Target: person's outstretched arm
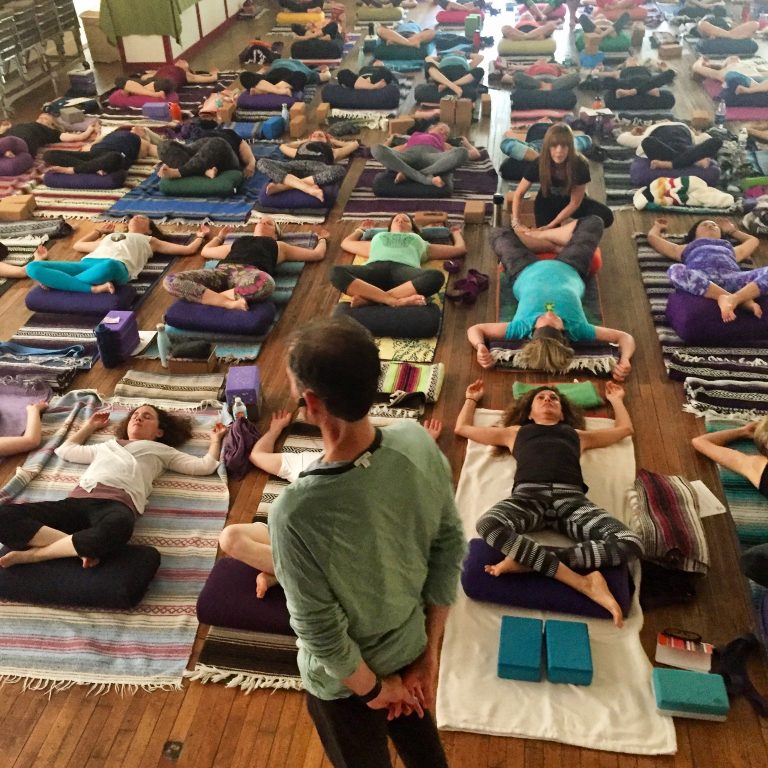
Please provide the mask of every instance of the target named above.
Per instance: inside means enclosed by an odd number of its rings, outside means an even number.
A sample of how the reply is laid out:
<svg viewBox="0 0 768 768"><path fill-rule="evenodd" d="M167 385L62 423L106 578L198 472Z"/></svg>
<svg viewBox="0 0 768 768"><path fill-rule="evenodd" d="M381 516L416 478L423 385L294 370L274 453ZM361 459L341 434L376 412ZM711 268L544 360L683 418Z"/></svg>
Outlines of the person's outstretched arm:
<svg viewBox="0 0 768 768"><path fill-rule="evenodd" d="M735 239L739 244L734 247L734 253L737 261L740 262L750 258L759 246L760 240L753 235L739 230L737 226L728 220L718 220L722 235Z"/></svg>
<svg viewBox="0 0 768 768"><path fill-rule="evenodd" d="M479 379L469 384L465 392L465 401L459 413L454 430L455 434L485 445L494 446L505 446L511 451L520 426L500 427L490 426L486 427L473 425L476 408L484 394L484 383Z"/></svg>
<svg viewBox="0 0 768 768"><path fill-rule="evenodd" d="M592 431L578 430L580 438L582 451L613 445L626 437L631 436L634 432L633 424L624 402L625 389L620 385L610 381L606 385L606 398L612 406L614 411L614 427Z"/></svg>
<svg viewBox="0 0 768 768"><path fill-rule="evenodd" d="M618 345L620 357L613 370L612 374L615 381L624 381L631 371L631 359L636 348L634 337L629 333L616 329L599 326L595 326L596 340L603 341Z"/></svg>
<svg viewBox="0 0 768 768"><path fill-rule="evenodd" d="M478 363L484 368L490 368L494 366L495 362L487 346L487 341L492 340L501 340L505 338L508 323L484 323L471 326L467 332L467 336L470 343L476 351Z"/></svg>
<svg viewBox="0 0 768 768"><path fill-rule="evenodd" d="M648 241L652 248L662 255L675 261L681 261L684 246L672 243L662 236L667 231L668 219L661 217L655 219L653 224L647 235Z"/></svg>
<svg viewBox="0 0 768 768"><path fill-rule="evenodd" d="M219 260L225 258L229 253L232 247L230 243L225 243L225 239L234 229L228 226L224 226L219 229L218 233L210 238L204 245L201 251L201 255L207 259L214 259Z"/></svg>
<svg viewBox="0 0 768 768"><path fill-rule="evenodd" d="M26 406L26 426L23 435L0 437L0 456L8 456L33 450L41 444L41 414L46 408L48 404L45 400L37 403L31 403Z"/></svg>
<svg viewBox="0 0 768 768"><path fill-rule="evenodd" d="M465 242L463 236L461 225L455 225L451 227L452 245L442 244L429 244L428 249L428 254L430 258L443 260L458 257L465 255L467 251Z"/></svg>
<svg viewBox="0 0 768 768"><path fill-rule="evenodd" d="M275 452L275 445L281 434L291 424L292 414L287 410L278 410L272 414L269 427L254 445L249 456L250 462L260 469L272 475L278 476L282 465L282 454Z"/></svg>
<svg viewBox="0 0 768 768"><path fill-rule="evenodd" d="M759 487L762 475L768 462L768 458L762 455L750 455L726 446L738 439L752 439L757 422L751 422L740 427L703 434L692 439L692 445L697 451L718 464L743 476L756 487Z"/></svg>
<svg viewBox="0 0 768 768"><path fill-rule="evenodd" d="M211 231L208 225L201 225L198 230L195 236L188 244L184 245L167 241L153 237L150 240L150 244L154 252L170 255L183 256L187 256L195 254L205 242L207 234Z"/></svg>

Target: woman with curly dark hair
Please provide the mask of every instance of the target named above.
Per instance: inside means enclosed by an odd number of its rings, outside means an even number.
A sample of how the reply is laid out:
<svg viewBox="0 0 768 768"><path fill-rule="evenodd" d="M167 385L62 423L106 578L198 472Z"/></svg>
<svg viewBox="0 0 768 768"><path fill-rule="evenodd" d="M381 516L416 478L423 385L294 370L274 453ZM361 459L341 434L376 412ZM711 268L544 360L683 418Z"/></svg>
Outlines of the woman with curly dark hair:
<svg viewBox="0 0 768 768"><path fill-rule="evenodd" d="M477 521L477 531L488 544L504 552L505 558L500 564L486 566L485 571L495 576L509 572L534 571L562 582L585 595L610 612L617 627L622 625L622 612L598 568L605 566L616 566L642 554L642 545L637 535L587 498L580 465L580 456L584 451L612 445L633 433L632 422L624 404L624 388L612 382L606 384L606 398L614 408L615 426L605 429L586 431L579 411L554 389L544 385L527 393L505 413L500 427L485 427L473 425L475 409L485 392L482 380L477 380L467 387L465 401L456 423L455 433L480 443L508 450L518 462L511 495L495 505ZM575 541L574 546L554 551L543 547L525 533L551 527ZM585 575L577 573L575 569L590 571Z"/></svg>
<svg viewBox="0 0 768 768"><path fill-rule="evenodd" d="M83 445L94 433L107 425L110 415L105 411L94 413L78 431L54 451L61 459L88 466L68 498L52 501L0 505L0 541L12 550L0 559L0 567L6 568L21 564L78 556L86 568L94 566L123 547L131 537L136 516L143 513L155 479L167 469L187 475L210 475L218 466L222 438L226 430L220 423L211 431L209 451L202 457L192 456L175 449L192 435L188 420L146 403L136 408L117 426L114 439L91 445Z"/></svg>

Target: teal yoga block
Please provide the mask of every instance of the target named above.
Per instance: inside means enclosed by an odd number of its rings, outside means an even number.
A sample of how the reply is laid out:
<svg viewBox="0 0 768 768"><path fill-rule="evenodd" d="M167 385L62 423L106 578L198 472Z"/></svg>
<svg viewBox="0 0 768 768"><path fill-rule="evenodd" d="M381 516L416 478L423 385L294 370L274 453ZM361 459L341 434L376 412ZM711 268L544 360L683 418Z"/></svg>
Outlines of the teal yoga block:
<svg viewBox="0 0 768 768"><path fill-rule="evenodd" d="M587 623L582 622L547 620L545 628L545 639L548 679L554 683L581 685L590 685L593 677L593 668Z"/></svg>
<svg viewBox="0 0 768 768"><path fill-rule="evenodd" d="M542 675L542 631L543 625L542 620L505 616L502 617L497 674L500 678L537 682L541 681Z"/></svg>
<svg viewBox="0 0 768 768"><path fill-rule="evenodd" d="M724 681L721 675L680 669L653 668L653 686L658 710L662 713L673 716L722 721L726 719L730 706Z"/></svg>

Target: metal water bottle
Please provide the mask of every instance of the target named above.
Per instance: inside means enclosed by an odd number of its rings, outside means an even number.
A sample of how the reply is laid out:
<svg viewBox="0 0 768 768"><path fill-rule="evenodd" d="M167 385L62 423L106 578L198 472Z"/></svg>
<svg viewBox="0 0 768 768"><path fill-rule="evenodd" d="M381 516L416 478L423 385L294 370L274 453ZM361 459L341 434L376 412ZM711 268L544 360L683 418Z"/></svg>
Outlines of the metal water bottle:
<svg viewBox="0 0 768 768"><path fill-rule="evenodd" d="M502 227L502 221L504 197L502 194L497 192L493 196L493 206L492 225L495 227Z"/></svg>
<svg viewBox="0 0 768 768"><path fill-rule="evenodd" d="M160 360L163 367L168 367L168 360L171 350L171 343L164 323L160 323L156 325L157 335L157 344Z"/></svg>

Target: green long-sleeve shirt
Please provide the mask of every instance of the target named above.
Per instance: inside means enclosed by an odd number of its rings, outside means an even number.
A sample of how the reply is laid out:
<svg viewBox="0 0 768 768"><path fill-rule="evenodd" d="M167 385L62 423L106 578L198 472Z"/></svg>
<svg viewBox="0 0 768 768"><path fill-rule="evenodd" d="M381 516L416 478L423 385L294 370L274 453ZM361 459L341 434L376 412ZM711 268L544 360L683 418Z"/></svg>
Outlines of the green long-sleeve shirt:
<svg viewBox="0 0 768 768"><path fill-rule="evenodd" d="M339 465L318 465L316 472L303 476L283 491L271 510L269 525L277 577L285 590L292 626L299 639L299 665L306 690L322 699L344 698L352 693L340 681L354 672L362 659L380 676L394 673L418 657L426 646L424 605L448 605L453 602L466 545L454 501L448 462L424 429L413 422L384 427L380 446L365 460L331 473L322 473Z"/></svg>

